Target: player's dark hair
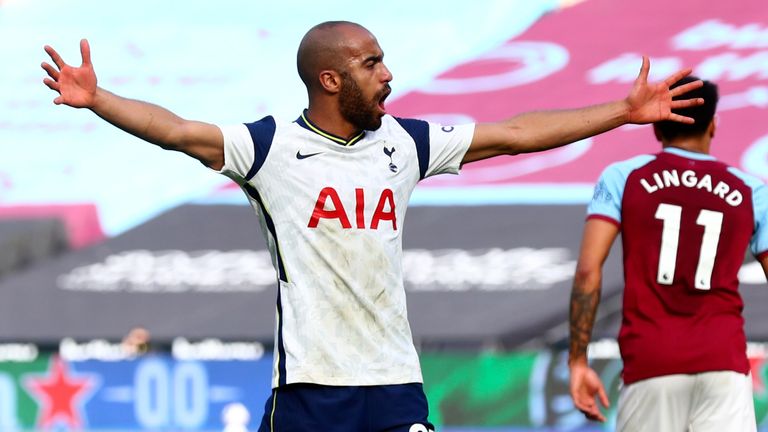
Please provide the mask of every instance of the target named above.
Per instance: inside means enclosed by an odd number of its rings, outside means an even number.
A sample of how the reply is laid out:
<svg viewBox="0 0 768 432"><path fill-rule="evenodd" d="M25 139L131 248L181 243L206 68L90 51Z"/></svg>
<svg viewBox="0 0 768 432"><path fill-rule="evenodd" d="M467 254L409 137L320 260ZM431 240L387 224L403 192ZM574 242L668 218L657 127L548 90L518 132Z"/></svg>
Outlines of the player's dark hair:
<svg viewBox="0 0 768 432"><path fill-rule="evenodd" d="M664 140L672 140L679 137L697 136L704 133L707 129L715 114L719 97L717 85L709 81L703 80L703 86L673 98L673 100L696 98L704 98L704 104L692 107L678 109L674 109L673 113L693 118L695 122L694 124L688 124L671 121L663 121L656 123L657 129ZM694 76L687 76L673 84L670 88L671 89L700 79Z"/></svg>

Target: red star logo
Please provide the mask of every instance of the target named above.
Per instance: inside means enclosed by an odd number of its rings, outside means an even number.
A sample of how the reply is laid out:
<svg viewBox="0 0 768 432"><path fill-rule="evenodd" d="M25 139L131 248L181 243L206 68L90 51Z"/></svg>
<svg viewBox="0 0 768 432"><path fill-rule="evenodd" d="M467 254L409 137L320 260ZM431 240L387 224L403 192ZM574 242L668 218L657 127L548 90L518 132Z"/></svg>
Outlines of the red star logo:
<svg viewBox="0 0 768 432"><path fill-rule="evenodd" d="M82 403L84 398L94 386L95 379L91 377L76 376L72 375L66 364L59 357L52 357L52 363L47 375L29 377L25 379L25 386L36 398L41 407L38 417L37 427L47 428L53 425L63 423L73 428L81 428L83 423L79 407Z"/></svg>
<svg viewBox="0 0 768 432"><path fill-rule="evenodd" d="M762 395L766 391L766 387L761 374L763 369L764 364L766 363L766 359L762 357L754 357L749 359L753 384L753 389L754 393L758 395Z"/></svg>

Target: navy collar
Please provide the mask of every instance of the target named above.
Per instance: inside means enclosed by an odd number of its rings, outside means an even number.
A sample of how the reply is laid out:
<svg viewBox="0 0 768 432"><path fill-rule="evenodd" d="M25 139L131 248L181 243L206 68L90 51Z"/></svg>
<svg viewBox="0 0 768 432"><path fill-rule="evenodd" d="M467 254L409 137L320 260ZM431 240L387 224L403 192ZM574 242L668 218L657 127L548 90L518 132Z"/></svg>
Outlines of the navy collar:
<svg viewBox="0 0 768 432"><path fill-rule="evenodd" d="M302 127L334 142L345 146L349 146L353 145L362 139L365 134L365 129L350 139L348 140L323 130L309 120L306 114L307 110L304 110L300 116L295 122Z"/></svg>

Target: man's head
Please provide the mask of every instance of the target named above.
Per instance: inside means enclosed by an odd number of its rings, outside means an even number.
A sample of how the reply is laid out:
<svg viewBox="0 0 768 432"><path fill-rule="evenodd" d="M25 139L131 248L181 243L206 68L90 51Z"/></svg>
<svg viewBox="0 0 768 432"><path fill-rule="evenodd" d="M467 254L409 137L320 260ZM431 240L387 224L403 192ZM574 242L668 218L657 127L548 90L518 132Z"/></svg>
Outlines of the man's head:
<svg viewBox="0 0 768 432"><path fill-rule="evenodd" d="M308 91L310 105L324 105L326 110L331 104L336 106L341 116L348 122L360 129L377 129L381 124L381 117L385 114L384 101L391 91L389 83L392 79L392 75L383 63L383 53L374 36L361 25L344 21L332 21L319 24L308 31L300 43L297 55L297 66L299 74Z"/></svg>
<svg viewBox="0 0 768 432"><path fill-rule="evenodd" d="M658 139L665 142L670 142L677 139L697 137L706 134L713 133L714 129L713 121L719 97L717 85L709 81L704 80L702 87L690 91L673 99L704 98L704 104L688 108L672 110L675 113L684 116L690 117L695 120L695 124L687 124L670 121L655 122L654 127ZM687 76L672 85L670 88L675 88L680 86L701 79L694 76Z"/></svg>

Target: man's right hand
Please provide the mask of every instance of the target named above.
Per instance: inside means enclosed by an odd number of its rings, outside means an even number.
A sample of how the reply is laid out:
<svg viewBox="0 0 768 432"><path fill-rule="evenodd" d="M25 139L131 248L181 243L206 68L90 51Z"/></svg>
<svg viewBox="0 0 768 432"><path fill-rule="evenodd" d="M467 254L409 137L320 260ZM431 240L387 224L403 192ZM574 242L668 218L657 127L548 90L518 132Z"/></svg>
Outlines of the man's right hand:
<svg viewBox="0 0 768 432"><path fill-rule="evenodd" d="M44 61L41 66L48 74L50 78L45 78L43 82L50 88L60 94L53 102L58 105L63 104L78 108L91 108L94 103L97 87L97 80L90 57L90 49L87 39L81 39L80 48L83 63L77 68L66 64L58 53L51 47L46 45L44 49L48 53L56 67Z"/></svg>
<svg viewBox="0 0 768 432"><path fill-rule="evenodd" d="M576 408L584 414L589 420L605 422L606 418L601 412L596 400L597 398L603 406L609 408L610 404L602 383L596 372L585 363L580 362L576 362L570 365L570 391L573 402Z"/></svg>
<svg viewBox="0 0 768 432"><path fill-rule="evenodd" d="M186 120L166 109L150 103L121 97L97 86L97 80L90 57L90 46L84 38L80 43L82 63L78 68L65 63L57 52L51 46L45 46L45 50L50 56L55 66L43 62L42 67L50 77L44 79L44 83L60 95L52 101L58 105L62 104L74 107L91 109L94 113L111 124L137 137L166 149L183 152L215 170L221 170L224 164L224 146L222 133L218 127L212 124Z"/></svg>

